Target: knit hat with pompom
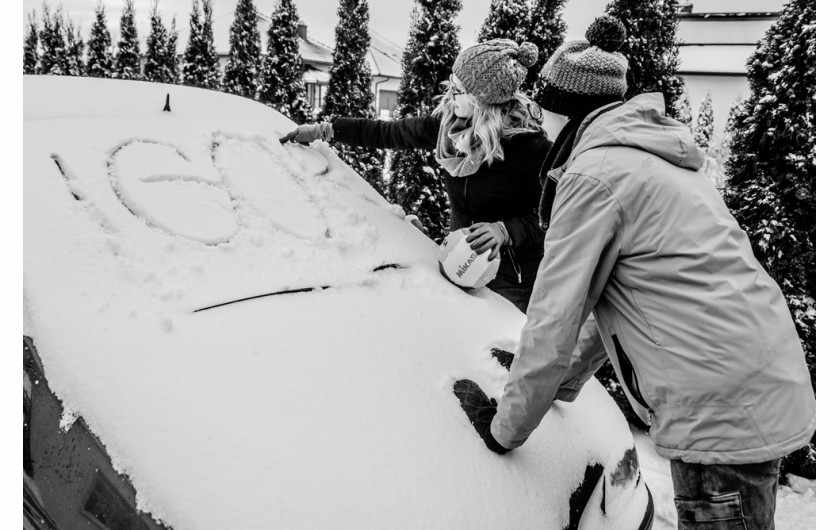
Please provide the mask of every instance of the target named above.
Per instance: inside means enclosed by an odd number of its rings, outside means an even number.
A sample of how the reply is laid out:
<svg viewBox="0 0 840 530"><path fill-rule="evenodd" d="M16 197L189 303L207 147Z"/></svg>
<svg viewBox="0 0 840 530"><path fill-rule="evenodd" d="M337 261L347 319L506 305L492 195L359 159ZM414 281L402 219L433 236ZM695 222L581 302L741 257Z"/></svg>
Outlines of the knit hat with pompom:
<svg viewBox="0 0 840 530"><path fill-rule="evenodd" d="M626 74L628 67L628 60L618 51L626 37L626 31L621 21L613 16L605 15L596 19L590 26L585 35L586 39L567 42L557 49L539 74L545 85L537 91L534 99L540 106L549 111L568 116L572 116L593 110L610 102L621 100L627 90Z"/></svg>
<svg viewBox="0 0 840 530"><path fill-rule="evenodd" d="M463 50L456 59L453 66L453 73L469 93L475 96L478 101L487 104L500 104L512 99L526 77L527 68L536 63L538 49L533 43L525 42L520 45L509 39L494 39Z"/></svg>

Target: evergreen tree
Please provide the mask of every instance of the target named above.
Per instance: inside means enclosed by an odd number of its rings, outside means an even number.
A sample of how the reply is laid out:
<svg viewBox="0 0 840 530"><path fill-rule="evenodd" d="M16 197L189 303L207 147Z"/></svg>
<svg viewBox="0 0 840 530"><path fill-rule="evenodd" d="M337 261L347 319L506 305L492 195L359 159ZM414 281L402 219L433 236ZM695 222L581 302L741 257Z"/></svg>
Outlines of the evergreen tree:
<svg viewBox="0 0 840 530"><path fill-rule="evenodd" d="M723 135L723 144L727 154L727 159L730 151L732 140L736 132L736 119L741 110L741 108L745 102L741 96L738 96L733 103L728 116Z"/></svg>
<svg viewBox="0 0 840 530"><path fill-rule="evenodd" d="M117 44L116 56L114 66L114 77L121 79L141 79L140 54L140 47L135 17L135 9L133 0L125 0L125 2L120 21L120 39Z"/></svg>
<svg viewBox="0 0 840 530"><path fill-rule="evenodd" d="M374 107L374 96L371 85L371 74L366 59L370 43L368 27L369 11L367 0L340 0L338 12L339 21L335 31L335 46L327 91L321 113L321 119L327 119L332 116L358 117L371 118L375 116ZM382 179L382 169L383 155L380 150L342 145L338 145L335 150L339 156L379 192L383 192Z"/></svg>
<svg viewBox="0 0 840 530"><path fill-rule="evenodd" d="M674 117L679 97L684 89L684 82L677 72L679 64L678 45L676 34L678 22L677 17L679 0L613 0L606 8L607 14L615 16L622 21L627 31L627 39L619 51L627 57L629 65L627 74L628 88L625 97L628 99L641 93L652 92L662 92L665 99L667 114Z"/></svg>
<svg viewBox="0 0 840 530"><path fill-rule="evenodd" d="M804 349L813 384L816 389L816 103L816 0L790 0L784 7L778 20L772 25L746 64L751 96L735 112L730 156L727 166L728 186L725 198L730 210L749 236L755 256L779 285L790 309ZM811 447L806 447L782 461L782 469L809 478L815 476L815 437Z"/></svg>
<svg viewBox="0 0 840 530"><path fill-rule="evenodd" d="M83 57L84 45L80 29L76 27L72 20L68 20L65 25L65 41L67 45L66 69L66 75L80 76L84 74L85 70L85 66Z"/></svg>
<svg viewBox="0 0 840 530"><path fill-rule="evenodd" d="M39 43L38 33L37 16L34 10L28 14L27 32L24 39L23 70L23 74L35 74L39 73L38 66L38 41Z"/></svg>
<svg viewBox="0 0 840 530"><path fill-rule="evenodd" d="M562 17L562 10L567 0L534 0L531 12L529 28L526 40L535 44L539 51L537 62L529 69L525 80L522 86L523 91L529 94L536 93L539 83L539 73L555 50L564 43L567 26Z"/></svg>
<svg viewBox="0 0 840 530"><path fill-rule="evenodd" d="M171 41L169 33L162 23L157 0L153 3L150 15L150 32L146 42L146 59L143 68L144 79L155 82L168 83L176 83L177 77L170 55L170 49Z"/></svg>
<svg viewBox="0 0 840 530"><path fill-rule="evenodd" d="M673 118L689 127L693 132L694 130L693 115L692 115L690 98L688 92L683 92L683 93L678 100Z"/></svg>
<svg viewBox="0 0 840 530"><path fill-rule="evenodd" d="M53 75L65 75L67 71L67 49L63 19L59 11L52 14L46 2L43 6L41 29L39 35L39 40L41 48L39 73Z"/></svg>
<svg viewBox="0 0 840 530"><path fill-rule="evenodd" d="M189 25L189 32L187 44L183 57L182 67L183 83L189 86L201 86L200 61L200 50L203 48L202 43L203 33L201 25L199 0L193 0L190 14Z"/></svg>
<svg viewBox="0 0 840 530"><path fill-rule="evenodd" d="M518 44L523 42L527 36L530 14L527 0L492 0L489 13L479 31L478 42L485 42L489 40L502 38L512 40Z"/></svg>
<svg viewBox="0 0 840 530"><path fill-rule="evenodd" d="M204 35L203 39L205 47L204 54L204 62L207 73L206 82L207 88L214 89L220 88L221 80L221 76L218 63L218 56L215 47L215 42L213 32L213 0L203 0L203 9L204 19L202 24L202 28Z"/></svg>
<svg viewBox="0 0 840 530"><path fill-rule="evenodd" d="M460 0L416 0L413 7L409 39L402 57L403 74L397 96L396 117L401 118L430 115L435 107L435 96L440 95L442 83L447 81L460 48L457 36L459 29L454 20L462 5ZM435 160L433 151L414 149L395 151L392 156L391 179L388 184L388 199L401 206L407 213L416 215L433 239L439 240L448 233L449 203L444 187L444 173Z"/></svg>
<svg viewBox="0 0 840 530"><path fill-rule="evenodd" d="M711 92L709 91L702 101L698 114L696 125L693 131L695 141L698 147L707 153L714 133L713 111L711 97Z"/></svg>
<svg viewBox="0 0 840 530"><path fill-rule="evenodd" d="M178 83L180 78L180 70L179 59L177 49L178 34L176 30L176 18L173 16L170 26L166 50L166 54L164 60L173 73L173 78L172 83Z"/></svg>
<svg viewBox="0 0 840 530"><path fill-rule="evenodd" d="M101 0L97 4L95 11L95 19L91 29L90 37L88 41L88 58L86 68L86 72L88 76L97 77L103 77L107 78L112 77L113 67L113 60L111 54L111 37L110 32L107 27L105 12L105 8Z"/></svg>
<svg viewBox="0 0 840 530"><path fill-rule="evenodd" d="M230 47L230 58L224 69L222 85L223 90L250 98L256 97L259 82L261 54L260 43L260 36L257 25L257 10L252 0L239 0L236 6L233 22L229 31ZM296 22L290 29L296 33Z"/></svg>
<svg viewBox="0 0 840 530"><path fill-rule="evenodd" d="M305 94L305 88L302 78L302 61L300 56L297 30L299 21L297 11L293 0L276 0L267 37L267 44L259 87L259 97L261 101L289 117L297 123L304 123L312 120L312 112Z"/></svg>
<svg viewBox="0 0 840 530"><path fill-rule="evenodd" d="M184 85L213 89L217 88L219 83L219 75L217 58L214 44L212 40L212 24L212 9L211 0L204 0L203 9L198 0L193 0L190 18L190 30L187 45L183 59L183 81ZM202 11L204 15L203 21L201 17Z"/></svg>

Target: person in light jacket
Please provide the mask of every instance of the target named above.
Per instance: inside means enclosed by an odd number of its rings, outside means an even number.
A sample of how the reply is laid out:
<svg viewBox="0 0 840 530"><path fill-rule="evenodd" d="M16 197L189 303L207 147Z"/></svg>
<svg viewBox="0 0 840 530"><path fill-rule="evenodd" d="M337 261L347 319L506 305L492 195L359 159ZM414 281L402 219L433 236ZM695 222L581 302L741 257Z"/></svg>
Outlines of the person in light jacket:
<svg viewBox="0 0 840 530"><path fill-rule="evenodd" d="M523 445L552 405L554 397L571 403L601 364L609 358L634 409L648 424L658 454L670 460L680 529L772 529L780 458L808 443L815 431L815 399L801 344L781 290L755 259L746 234L737 224L710 179L700 169L704 160L687 126L666 117L662 93L644 93L625 102L627 60L617 50L625 34L620 20L601 16L589 29L586 40L568 42L557 50L541 73L550 86L540 103L546 110L568 115L569 122L556 141L546 165L547 175L542 211L547 222L545 250L516 355L498 406L470 380L459 380L453 389L487 447L501 454ZM597 326L584 326L591 313ZM601 341L589 333L597 328Z"/></svg>
<svg viewBox="0 0 840 530"><path fill-rule="evenodd" d="M490 259L501 258L498 274L487 287L506 298L524 313L531 295L538 265L542 257L544 232L539 228L537 208L542 193L538 170L551 145L541 125L543 111L519 90L528 68L536 62L537 48L531 43L518 44L506 39L496 39L464 49L456 58L448 87L432 115L388 121L382 120L338 117L329 122L299 126L280 141L310 142L318 139L374 148L402 149L419 148L434 150L436 159L446 172L445 184L451 207L449 227L451 231L469 227L467 239L478 254L490 251Z"/></svg>

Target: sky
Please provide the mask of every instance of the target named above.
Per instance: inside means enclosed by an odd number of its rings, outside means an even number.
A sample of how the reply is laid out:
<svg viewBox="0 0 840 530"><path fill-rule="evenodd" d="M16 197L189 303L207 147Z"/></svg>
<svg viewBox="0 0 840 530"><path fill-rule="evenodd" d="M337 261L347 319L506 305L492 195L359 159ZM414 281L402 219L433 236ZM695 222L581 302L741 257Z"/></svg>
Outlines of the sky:
<svg viewBox="0 0 840 530"><path fill-rule="evenodd" d="M404 46L408 36L411 10L414 0L369 0L371 27L396 44ZM338 0L297 0L296 4L301 20L308 25L309 36L322 41L331 41L337 19ZM582 38L587 25L604 10L607 0L569 0L564 13L564 19L569 26L568 39ZM464 0L462 9L455 22L461 26L460 40L463 47L475 44L478 31L489 9L490 0ZM81 26L83 38L88 38L97 0L49 0L48 5L52 8L62 6L72 20ZM159 9L165 22L171 21L174 15L178 29L187 27L192 0L159 0ZM118 38L119 20L124 0L102 0L106 9L106 15L114 40ZM140 0L135 2L139 34L143 40L148 33L149 22L148 17L152 4L151 0ZM214 11L217 16L235 10L236 0L214 0ZM40 16L43 0L23 0L23 20L25 25L27 15L34 9ZM273 10L274 0L255 0L258 11L269 16Z"/></svg>

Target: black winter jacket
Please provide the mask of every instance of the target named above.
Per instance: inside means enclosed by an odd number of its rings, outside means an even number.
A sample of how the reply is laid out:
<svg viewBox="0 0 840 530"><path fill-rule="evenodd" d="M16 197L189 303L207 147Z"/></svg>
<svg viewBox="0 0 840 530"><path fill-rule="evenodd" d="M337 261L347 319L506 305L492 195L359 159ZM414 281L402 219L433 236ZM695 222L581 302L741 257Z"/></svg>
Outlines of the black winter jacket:
<svg viewBox="0 0 840 530"><path fill-rule="evenodd" d="M502 140L505 157L504 161L496 160L490 165L483 163L474 174L464 177L454 177L446 173L445 184L451 206L450 231L468 227L474 223L503 221L510 237L509 244L502 247L500 268L496 278L488 287L493 288L493 283L532 288L543 252L544 232L539 228L537 210L541 193L539 174L542 162L552 144L541 131L516 135ZM333 122L333 140L341 143L376 148L401 149L418 148L435 150L441 119L437 115L390 121L354 118L336 118Z"/></svg>

